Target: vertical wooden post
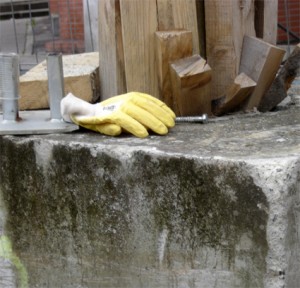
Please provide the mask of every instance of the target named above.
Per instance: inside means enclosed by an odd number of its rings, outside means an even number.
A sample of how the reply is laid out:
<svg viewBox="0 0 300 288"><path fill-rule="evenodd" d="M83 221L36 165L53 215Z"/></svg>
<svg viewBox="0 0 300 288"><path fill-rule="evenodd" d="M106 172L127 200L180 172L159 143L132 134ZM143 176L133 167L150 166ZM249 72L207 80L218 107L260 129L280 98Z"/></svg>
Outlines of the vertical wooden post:
<svg viewBox="0 0 300 288"><path fill-rule="evenodd" d="M277 38L278 6L278 1L262 0L255 0L255 27L256 35L257 37L262 39L266 42L275 46Z"/></svg>
<svg viewBox="0 0 300 288"><path fill-rule="evenodd" d="M222 0L210 0L205 1L206 49L207 60L213 72L212 77L212 99L216 99L222 95L226 89L229 83L233 83L235 78L238 74L244 34L255 36L254 23L254 4L253 0L234 1Z"/></svg>
<svg viewBox="0 0 300 288"><path fill-rule="evenodd" d="M100 84L101 100L104 100L110 97L124 93L127 91L126 82L125 71L124 56L122 34L121 27L120 0L100 0L99 4L99 60Z"/></svg>
<svg viewBox="0 0 300 288"><path fill-rule="evenodd" d="M193 54L199 54L199 40L197 20L197 11L196 2L199 0L157 0L158 29L160 31L168 30L183 29L188 30L192 32L193 40Z"/></svg>
<svg viewBox="0 0 300 288"><path fill-rule="evenodd" d="M136 0L121 0L120 2L122 22L122 30L126 76L127 91L138 91L150 94L155 97L159 98L158 81L156 73L155 56L155 33L157 30L157 8L155 0L148 0L144 1Z"/></svg>
<svg viewBox="0 0 300 288"><path fill-rule="evenodd" d="M101 99L105 99L115 95L135 90L150 94L158 98L160 98L155 51L155 32L166 29L168 30L183 29L192 31L193 37L193 53L199 53L199 40L197 20L196 0L101 0L99 3L99 43L100 67Z"/></svg>

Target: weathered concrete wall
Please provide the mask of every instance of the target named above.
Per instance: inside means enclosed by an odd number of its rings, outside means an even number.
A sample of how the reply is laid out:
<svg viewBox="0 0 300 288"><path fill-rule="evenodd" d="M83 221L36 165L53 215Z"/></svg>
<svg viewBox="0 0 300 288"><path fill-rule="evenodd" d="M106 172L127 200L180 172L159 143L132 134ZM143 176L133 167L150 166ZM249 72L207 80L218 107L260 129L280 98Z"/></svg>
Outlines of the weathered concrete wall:
<svg viewBox="0 0 300 288"><path fill-rule="evenodd" d="M300 281L300 170L300 107L293 107L279 112L226 118L203 125L178 125L165 137L152 136L146 139L138 139L128 136L112 138L90 133L18 137L6 136L0 138L1 163L0 178L1 210L0 233L10 240L15 258L7 256L5 262L12 264L6 269L11 275L11 288L17 282L25 284L24 267L28 276L29 287L151 287L210 288L243 287L294 288ZM19 259L18 265L10 259Z"/></svg>

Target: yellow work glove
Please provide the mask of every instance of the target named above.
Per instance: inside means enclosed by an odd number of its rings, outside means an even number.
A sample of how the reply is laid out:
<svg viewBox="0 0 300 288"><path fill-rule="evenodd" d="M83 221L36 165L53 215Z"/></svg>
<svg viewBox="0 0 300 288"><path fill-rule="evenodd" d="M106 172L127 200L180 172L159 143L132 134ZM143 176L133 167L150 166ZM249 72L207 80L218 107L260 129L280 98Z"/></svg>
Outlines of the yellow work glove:
<svg viewBox="0 0 300 288"><path fill-rule="evenodd" d="M126 131L138 137L143 138L148 136L148 129L160 135L164 135L168 133L168 129L175 125L175 113L161 101L147 94L136 92L131 92L125 94L113 97L96 104L91 104L74 96L71 92L61 100L61 113L64 120L68 122L73 122L78 125L83 127L106 135L115 136L120 135L122 131Z"/></svg>

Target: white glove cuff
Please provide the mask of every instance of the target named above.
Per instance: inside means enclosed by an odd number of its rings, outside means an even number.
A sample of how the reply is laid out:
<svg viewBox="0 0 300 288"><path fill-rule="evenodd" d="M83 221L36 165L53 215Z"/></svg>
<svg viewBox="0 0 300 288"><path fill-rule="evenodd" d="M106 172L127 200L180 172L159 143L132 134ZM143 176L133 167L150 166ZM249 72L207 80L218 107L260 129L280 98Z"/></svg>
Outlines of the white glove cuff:
<svg viewBox="0 0 300 288"><path fill-rule="evenodd" d="M61 101L60 105L62 118L67 122L72 122L70 115L78 117L83 116L94 116L95 114L95 107L98 105L91 104L75 96L71 93L70 93L64 97Z"/></svg>

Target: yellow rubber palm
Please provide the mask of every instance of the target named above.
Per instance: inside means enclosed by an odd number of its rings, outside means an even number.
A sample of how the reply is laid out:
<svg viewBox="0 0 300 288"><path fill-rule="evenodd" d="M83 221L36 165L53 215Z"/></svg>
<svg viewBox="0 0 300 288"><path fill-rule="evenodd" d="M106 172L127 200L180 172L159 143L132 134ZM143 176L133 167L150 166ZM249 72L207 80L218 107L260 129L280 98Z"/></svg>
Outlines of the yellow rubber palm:
<svg viewBox="0 0 300 288"><path fill-rule="evenodd" d="M65 121L71 121L85 128L108 135L115 136L120 135L123 130L128 132L138 137L144 138L148 136L148 129L160 135L166 135L169 129L175 125L175 113L161 101L147 94L136 92L131 92L125 94L116 96L96 104L91 104L76 97L70 93L61 102L61 109L62 115Z"/></svg>

